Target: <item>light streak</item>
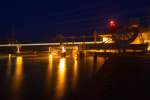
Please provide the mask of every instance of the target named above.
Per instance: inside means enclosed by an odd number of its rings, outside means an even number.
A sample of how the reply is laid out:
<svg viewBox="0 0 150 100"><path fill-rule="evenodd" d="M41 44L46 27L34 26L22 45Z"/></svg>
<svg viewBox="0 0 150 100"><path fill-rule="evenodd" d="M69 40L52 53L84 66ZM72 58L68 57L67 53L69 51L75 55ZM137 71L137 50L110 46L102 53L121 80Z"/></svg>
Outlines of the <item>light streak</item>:
<svg viewBox="0 0 150 100"><path fill-rule="evenodd" d="M8 44L0 45L0 47L14 47L19 45L22 46L49 46L62 45L59 43L33 43L29 44ZM63 44L65 45L70 44L74 45L83 44L95 44L95 42L89 41L91 42L64 42ZM102 41L97 41L96 43L102 43Z"/></svg>

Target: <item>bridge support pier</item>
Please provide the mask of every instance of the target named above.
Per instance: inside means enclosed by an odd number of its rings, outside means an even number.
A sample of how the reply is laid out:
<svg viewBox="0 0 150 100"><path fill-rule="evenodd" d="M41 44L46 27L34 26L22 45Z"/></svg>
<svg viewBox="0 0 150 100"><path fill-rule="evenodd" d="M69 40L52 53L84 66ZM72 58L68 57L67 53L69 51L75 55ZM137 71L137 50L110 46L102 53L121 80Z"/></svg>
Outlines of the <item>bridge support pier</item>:
<svg viewBox="0 0 150 100"><path fill-rule="evenodd" d="M16 55L18 56L22 55L21 54L20 50L21 46L17 45L17 50Z"/></svg>
<svg viewBox="0 0 150 100"><path fill-rule="evenodd" d="M97 60L97 52L94 52L93 58L95 59L93 60Z"/></svg>
<svg viewBox="0 0 150 100"><path fill-rule="evenodd" d="M97 67L97 60L98 54L99 53L95 52L93 54L93 74L95 74Z"/></svg>
<svg viewBox="0 0 150 100"><path fill-rule="evenodd" d="M82 51L79 52L79 57L82 58L84 58L86 56L86 52Z"/></svg>
<svg viewBox="0 0 150 100"><path fill-rule="evenodd" d="M98 56L97 52L94 52L93 59L94 64L95 68L97 64L97 56Z"/></svg>
<svg viewBox="0 0 150 100"><path fill-rule="evenodd" d="M52 54L51 53L51 47L48 48L48 53Z"/></svg>

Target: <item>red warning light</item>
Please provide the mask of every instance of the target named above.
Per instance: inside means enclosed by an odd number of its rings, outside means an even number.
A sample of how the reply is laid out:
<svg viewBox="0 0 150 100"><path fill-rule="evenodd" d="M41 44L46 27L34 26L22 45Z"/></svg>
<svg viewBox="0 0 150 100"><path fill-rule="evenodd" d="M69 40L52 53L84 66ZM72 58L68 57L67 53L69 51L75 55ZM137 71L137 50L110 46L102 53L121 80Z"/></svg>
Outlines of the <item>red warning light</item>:
<svg viewBox="0 0 150 100"><path fill-rule="evenodd" d="M114 28L117 26L115 21L113 20L112 19L109 23L109 27Z"/></svg>
<svg viewBox="0 0 150 100"><path fill-rule="evenodd" d="M114 20L109 20L108 25L109 31L114 32L116 32L118 29L118 23Z"/></svg>

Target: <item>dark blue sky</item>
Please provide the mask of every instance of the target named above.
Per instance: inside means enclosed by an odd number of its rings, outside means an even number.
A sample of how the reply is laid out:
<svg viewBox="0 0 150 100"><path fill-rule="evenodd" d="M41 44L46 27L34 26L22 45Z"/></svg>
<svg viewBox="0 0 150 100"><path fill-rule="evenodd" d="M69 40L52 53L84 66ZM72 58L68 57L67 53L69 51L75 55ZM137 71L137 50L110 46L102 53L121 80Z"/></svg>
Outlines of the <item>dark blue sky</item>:
<svg viewBox="0 0 150 100"><path fill-rule="evenodd" d="M111 0L113 1L107 0L1 0L0 3L0 39L8 38L12 37L12 27L14 30L15 35L14 36L17 40L22 41L42 41L47 42L53 35L62 34L79 35L83 33L90 33L95 30L98 30L103 31L107 29L107 22L110 18L114 18L117 19L120 24L124 24L126 22L130 19L135 18L139 18L141 22L145 24L147 21L147 16L150 15L150 1L148 0Z"/></svg>

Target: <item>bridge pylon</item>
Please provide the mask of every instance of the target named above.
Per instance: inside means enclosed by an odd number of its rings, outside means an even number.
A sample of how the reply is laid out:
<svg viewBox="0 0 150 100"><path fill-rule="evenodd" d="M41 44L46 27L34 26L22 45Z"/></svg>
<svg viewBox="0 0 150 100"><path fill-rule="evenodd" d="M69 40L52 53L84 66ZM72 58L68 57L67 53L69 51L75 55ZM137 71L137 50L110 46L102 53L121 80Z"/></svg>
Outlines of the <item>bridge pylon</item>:
<svg viewBox="0 0 150 100"><path fill-rule="evenodd" d="M21 51L20 52L21 47L22 46L18 44L17 47L17 49L16 54L19 55L20 55Z"/></svg>

